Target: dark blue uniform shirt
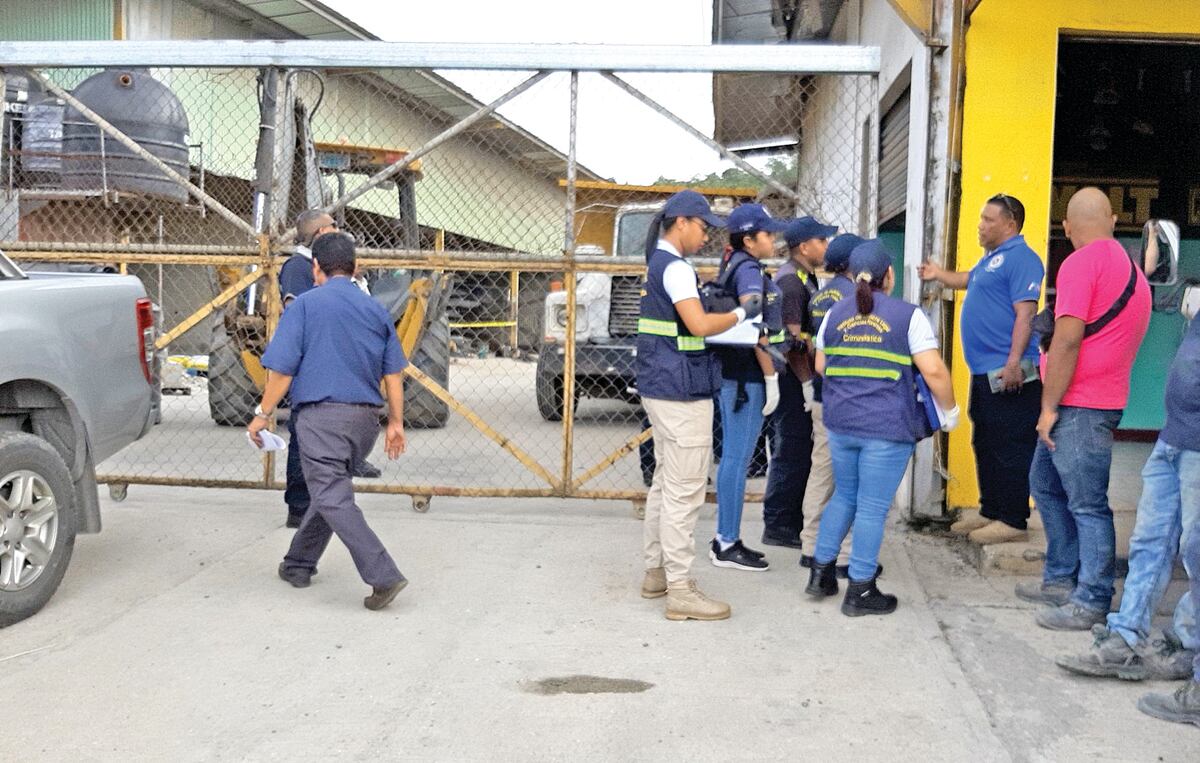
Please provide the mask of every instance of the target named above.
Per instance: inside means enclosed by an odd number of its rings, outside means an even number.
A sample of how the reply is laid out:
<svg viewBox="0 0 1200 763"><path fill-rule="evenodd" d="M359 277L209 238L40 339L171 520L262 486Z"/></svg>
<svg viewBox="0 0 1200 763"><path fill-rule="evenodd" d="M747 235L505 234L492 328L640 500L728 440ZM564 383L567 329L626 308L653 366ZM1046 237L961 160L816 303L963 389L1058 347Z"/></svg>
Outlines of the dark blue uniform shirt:
<svg viewBox="0 0 1200 763"><path fill-rule="evenodd" d="M295 298L314 288L313 266L311 257L297 253L288 258L281 268L279 274L279 285L281 297L286 304L289 297Z"/></svg>
<svg viewBox="0 0 1200 763"><path fill-rule="evenodd" d="M338 276L298 297L283 313L275 333L262 359L263 367L295 378L289 391L293 406L322 402L383 405L379 384L382 376L400 372L407 364L390 316L383 306L362 292L348 277Z"/></svg>

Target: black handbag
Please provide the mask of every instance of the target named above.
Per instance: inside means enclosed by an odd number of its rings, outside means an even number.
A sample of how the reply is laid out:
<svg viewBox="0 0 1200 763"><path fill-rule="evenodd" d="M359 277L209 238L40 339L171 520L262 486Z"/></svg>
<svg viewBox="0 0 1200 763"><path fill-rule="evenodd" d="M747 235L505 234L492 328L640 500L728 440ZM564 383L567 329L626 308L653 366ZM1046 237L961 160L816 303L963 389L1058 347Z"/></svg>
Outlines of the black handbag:
<svg viewBox="0 0 1200 763"><path fill-rule="evenodd" d="M1106 313L1086 325L1084 331L1085 339L1099 332L1121 313L1128 303L1136 289L1137 279L1137 272L1136 265L1130 260L1130 275L1124 290ZM1040 335L1039 345L1043 353L1048 352L1054 334L1055 318L1053 308L1047 307L1035 315L1032 322L1032 330Z"/></svg>

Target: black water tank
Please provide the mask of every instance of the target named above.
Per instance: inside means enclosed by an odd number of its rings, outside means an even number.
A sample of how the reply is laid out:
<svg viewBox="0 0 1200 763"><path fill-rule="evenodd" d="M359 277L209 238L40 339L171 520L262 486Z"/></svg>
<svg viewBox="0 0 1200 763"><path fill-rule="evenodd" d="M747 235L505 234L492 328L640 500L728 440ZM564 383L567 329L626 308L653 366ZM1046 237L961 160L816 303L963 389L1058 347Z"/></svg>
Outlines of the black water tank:
<svg viewBox="0 0 1200 763"><path fill-rule="evenodd" d="M170 89L155 79L144 69L105 69L78 85L72 92L75 97L184 177L188 177L187 117L181 102ZM64 188L94 190L106 189L138 193L180 202L187 202L188 192L109 135L103 133L103 155L101 149L102 131L74 108L68 107L65 114L62 140L64 159L62 170Z"/></svg>

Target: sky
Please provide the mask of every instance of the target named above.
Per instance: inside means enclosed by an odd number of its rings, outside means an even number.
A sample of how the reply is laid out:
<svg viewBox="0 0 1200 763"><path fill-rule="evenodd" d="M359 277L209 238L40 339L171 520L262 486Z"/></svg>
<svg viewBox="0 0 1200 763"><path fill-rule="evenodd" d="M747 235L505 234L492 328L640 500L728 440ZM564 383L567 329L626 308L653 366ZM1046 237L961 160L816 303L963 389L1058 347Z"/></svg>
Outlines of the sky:
<svg viewBox="0 0 1200 763"><path fill-rule="evenodd" d="M712 25L712 0L505 0L460 0L437 2L405 0L324 0L325 4L386 41L478 43L710 44ZM580 163L603 176L627 183L649 183L660 177L687 179L726 167L710 149L597 75L582 74L580 80L577 150ZM569 87L566 73L557 73L508 104L500 113L566 153L568 133ZM621 76L710 137L713 127L711 74L630 74ZM491 101L526 77L528 72L440 72L483 102Z"/></svg>

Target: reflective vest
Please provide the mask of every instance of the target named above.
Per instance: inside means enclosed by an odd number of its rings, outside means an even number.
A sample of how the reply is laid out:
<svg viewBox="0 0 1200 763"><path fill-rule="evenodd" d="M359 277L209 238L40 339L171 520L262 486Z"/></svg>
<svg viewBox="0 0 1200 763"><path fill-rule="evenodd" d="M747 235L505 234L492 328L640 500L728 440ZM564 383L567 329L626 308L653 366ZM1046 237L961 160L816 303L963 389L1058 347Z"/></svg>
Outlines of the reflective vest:
<svg viewBox="0 0 1200 763"><path fill-rule="evenodd" d="M869 315L859 315L854 298L844 299L830 309L823 337L826 362L823 391L825 425L831 432L901 442L916 442L927 434L924 412L916 400L914 373L908 339L908 328L916 306L877 291L874 295L874 311Z"/></svg>
<svg viewBox="0 0 1200 763"><path fill-rule="evenodd" d="M663 285L663 275L666 267L681 258L659 248L651 255L641 294L638 325L636 366L638 391L642 397L678 401L709 399L720 385L719 364L706 347L703 338L692 335L683 323Z"/></svg>
<svg viewBox="0 0 1200 763"><path fill-rule="evenodd" d="M782 291L775 283L765 276L762 264L743 250L733 251L724 264L721 273L730 275L729 289L736 290L735 267L755 273L763 288L762 323L766 335L770 344L782 345L786 338L783 321ZM722 378L744 382L763 383L763 373L753 349L748 347L719 346L713 351L721 364ZM737 294L739 305L743 294Z"/></svg>
<svg viewBox="0 0 1200 763"><path fill-rule="evenodd" d="M809 311L812 324L810 330L814 337L820 329L821 323L827 313L832 307L845 298L854 294L856 285L843 272L834 276L825 287L817 291L810 300ZM818 375L814 380L814 401L823 402L823 379Z"/></svg>

